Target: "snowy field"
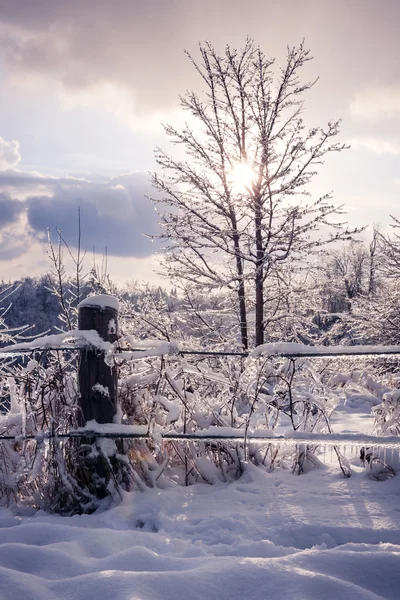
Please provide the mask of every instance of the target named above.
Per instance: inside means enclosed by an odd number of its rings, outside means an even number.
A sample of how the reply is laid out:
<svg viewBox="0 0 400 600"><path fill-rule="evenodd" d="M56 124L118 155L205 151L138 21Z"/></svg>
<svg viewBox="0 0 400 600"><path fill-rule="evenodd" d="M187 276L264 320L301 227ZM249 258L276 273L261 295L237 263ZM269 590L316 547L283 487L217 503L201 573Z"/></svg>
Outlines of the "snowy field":
<svg viewBox="0 0 400 600"><path fill-rule="evenodd" d="M121 502L108 510L88 516L61 517L3 508L0 513L0 596L2 600L88 600L106 598L117 600L166 600L173 599L258 600L265 599L315 600L400 599L400 476L380 482L369 479L356 456L349 457L354 471L350 479L344 479L330 449L319 457L326 462L320 468L302 476L293 476L290 471L276 470L271 474L249 464L242 478L234 483L210 486L201 484L186 488L178 487L125 494ZM368 431L371 421L361 408L354 406L336 414L335 430Z"/></svg>

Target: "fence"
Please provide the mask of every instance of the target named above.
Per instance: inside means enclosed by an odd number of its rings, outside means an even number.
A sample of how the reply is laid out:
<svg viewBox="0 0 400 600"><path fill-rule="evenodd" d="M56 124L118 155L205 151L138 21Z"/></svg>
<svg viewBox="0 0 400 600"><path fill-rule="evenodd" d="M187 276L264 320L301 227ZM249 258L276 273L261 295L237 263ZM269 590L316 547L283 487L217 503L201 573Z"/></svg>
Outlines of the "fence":
<svg viewBox="0 0 400 600"><path fill-rule="evenodd" d="M374 446L386 449L400 449L400 436L376 436L360 434L308 433L294 431L287 435L275 435L267 430L252 432L215 427L211 430L201 430L194 433L177 433L173 431L162 431L153 435L145 428L116 425L112 423L117 407L117 368L106 359L117 341L118 305L115 299L109 296L94 296L82 302L79 308L78 331L39 338L27 344L18 344L0 349L0 358L7 358L27 353L52 350L57 351L79 352L79 384L80 402L83 418L82 427L62 434L49 430L43 430L39 434L22 436L0 435L0 442L13 440L18 441L34 439L39 442L45 439L85 438L148 439L156 437L161 440L219 441L269 443L276 445L295 444L319 444L332 446L336 448ZM182 350L172 343L165 343L152 350L135 349L125 350L121 349L117 355L122 358L142 358L172 354L184 356L232 356L245 357L278 356L292 359L301 358L311 358L373 356L391 356L400 355L400 346L310 347L289 343L265 344L251 352L209 351ZM99 427L86 428L86 423L95 420ZM65 345L66 338L75 340L74 345Z"/></svg>

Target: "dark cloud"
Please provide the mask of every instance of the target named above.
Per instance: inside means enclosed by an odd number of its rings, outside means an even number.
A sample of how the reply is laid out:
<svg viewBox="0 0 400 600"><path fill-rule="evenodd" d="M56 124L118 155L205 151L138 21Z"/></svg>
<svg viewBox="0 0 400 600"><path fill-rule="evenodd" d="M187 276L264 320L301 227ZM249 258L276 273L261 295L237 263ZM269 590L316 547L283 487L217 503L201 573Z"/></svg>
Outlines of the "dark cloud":
<svg viewBox="0 0 400 600"><path fill-rule="evenodd" d="M6 171L0 171L0 192L4 192L11 197L24 199L31 196L38 196L42 195L46 196L53 195L54 191L63 189L67 190L92 188L98 184L102 190L102 186L107 186L110 180L110 176L92 176L91 173L59 176L42 175L36 172L26 172L14 169L10 169ZM133 179L137 178L137 181L144 182L140 189L149 189L145 185L147 181L146 175L138 174L130 174Z"/></svg>
<svg viewBox="0 0 400 600"><path fill-rule="evenodd" d="M325 76L325 98L333 104L341 101L338 97L346 86L352 89L362 80L375 85L388 78L400 78L397 58L399 47L398 24L400 6L397 0L387 0L383 3L372 0L311 0L279 2L268 0L206 0L197 3L184 0L84 0L0 0L0 23L4 25L0 41L6 63L14 72L20 71L47 74L70 88L84 89L100 82L112 82L132 92L138 112L143 114L156 108L162 109L176 104L177 95L198 84L198 77L183 53L183 47L196 54L197 42L209 39L222 47L226 43L241 45L246 35L254 36L268 55L283 57L287 43L296 45L304 36L316 55L315 73Z"/></svg>
<svg viewBox="0 0 400 600"><path fill-rule="evenodd" d="M22 203L12 199L7 195L0 192L0 229L15 222L20 214L24 207Z"/></svg>
<svg viewBox="0 0 400 600"><path fill-rule="evenodd" d="M50 75L72 89L85 89L102 82L111 82L131 91L140 111L140 107L164 106L175 103L177 94L171 83L180 79L185 71L190 72L190 66L182 62L182 41L176 44L172 32L178 30L184 35L190 10L184 0L145 2L138 0L116 0L112 3L107 0L66 1L62 0L16 0L12 2L0 0L0 21L7 25L0 39L0 43L6 64L15 72L19 70ZM177 61L183 63L178 73L172 66ZM169 63L172 69L168 73L161 67Z"/></svg>
<svg viewBox="0 0 400 600"><path fill-rule="evenodd" d="M83 249L102 252L106 246L110 256L138 257L146 257L154 254L157 245L143 234L154 235L158 231L158 216L150 200L146 196L154 194L149 180L149 176L141 172L126 173L112 178L98 178L93 181L89 178L66 176L62 177L44 176L36 172L25 172L10 168L0 172L0 259L11 258L23 253L23 248L35 241L47 242L47 230L53 231L60 229L64 238L71 247L76 247L78 232L78 209L80 213L81 233L81 244ZM0 138L3 143L3 148L12 150L19 147L17 142L10 143ZM26 215L26 219L18 219L22 212Z"/></svg>
<svg viewBox="0 0 400 600"><path fill-rule="evenodd" d="M14 169L10 169L6 171L0 171L0 190L9 192L11 196L12 194L17 191L21 193L32 191L32 189L37 190L47 190L50 186L59 185L64 182L68 183L72 180L76 180L81 178L70 178L66 177L62 178L58 177L42 176L37 173L24 172ZM82 177L82 181L86 181Z"/></svg>
<svg viewBox="0 0 400 600"><path fill-rule="evenodd" d="M154 253L155 247L151 240L144 236L144 233L153 234L157 232L157 215L152 204L144 195L152 192L146 176L137 173L114 178L106 184L100 184L83 181L63 181L54 185L52 195L46 195L30 197L25 202L29 226L42 240L48 228L53 231L57 228L61 229L63 237L71 246L75 246L78 233L78 207L80 211L82 237L82 248L89 250L95 249L101 253L106 246L109 254L118 256L145 257Z"/></svg>

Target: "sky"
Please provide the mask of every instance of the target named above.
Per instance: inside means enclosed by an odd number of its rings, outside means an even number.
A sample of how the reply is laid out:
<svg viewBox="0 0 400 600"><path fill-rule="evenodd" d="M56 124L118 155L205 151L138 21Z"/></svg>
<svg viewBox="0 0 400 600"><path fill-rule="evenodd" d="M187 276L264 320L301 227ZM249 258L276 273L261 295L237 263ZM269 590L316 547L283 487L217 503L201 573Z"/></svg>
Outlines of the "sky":
<svg viewBox="0 0 400 600"><path fill-rule="evenodd" d="M48 270L47 229L55 236L57 226L73 249L77 239L78 206L81 210L82 244L92 262L93 246L98 262L107 246L109 273L118 284L128 280L159 282L157 244L143 234L156 233L158 216L146 196L152 193L147 174L157 169L153 152L158 145L174 154L160 123L180 123L179 97L187 90L202 91L201 83L184 50L198 57L198 43L209 39L221 52L226 44L241 48L247 35L258 43L266 55L284 64L287 45L297 45L304 39L314 58L306 67L305 79L320 78L306 98L306 119L316 126L334 119L342 118L341 141L351 144L351 150L330 157L320 173L314 193L321 194L333 190L335 203L344 205L350 226L380 224L386 228L392 214L400 217L398 205L400 190L400 40L398 33L400 6L397 0L227 0L112 0L0 0L0 277L6 280L41 274Z"/></svg>

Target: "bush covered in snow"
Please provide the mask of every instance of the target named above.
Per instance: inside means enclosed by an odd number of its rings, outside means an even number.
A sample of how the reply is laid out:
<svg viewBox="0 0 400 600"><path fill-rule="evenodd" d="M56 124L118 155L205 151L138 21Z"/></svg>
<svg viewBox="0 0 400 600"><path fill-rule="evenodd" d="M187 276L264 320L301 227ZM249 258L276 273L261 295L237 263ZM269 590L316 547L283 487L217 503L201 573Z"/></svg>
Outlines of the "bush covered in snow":
<svg viewBox="0 0 400 600"><path fill-rule="evenodd" d="M102 496L112 495L116 490L169 485L173 482L184 485L199 482L231 481L242 474L246 460L269 469L281 466L299 474L318 464L315 446L278 446L269 440L262 444L247 439L253 431L270 433L289 428L298 431L318 432L329 431L329 417L338 400L338 395L330 389L309 361L297 361L278 358L199 357L190 361L177 356L164 355L166 347L156 342L154 352L145 350L142 358L116 352L113 357L119 365L119 404L116 419L121 425L144 426L151 439L107 440L100 438L82 441L58 437L82 424L77 387L75 354L56 352L38 353L24 365L15 365L3 382L3 397L9 400L11 408L0 417L1 434L15 437L1 445L0 488L4 499L53 511L68 512L93 510ZM157 434L162 431L190 434L221 433L230 435L238 430L245 438L241 442L218 439L195 441L160 440Z"/></svg>

